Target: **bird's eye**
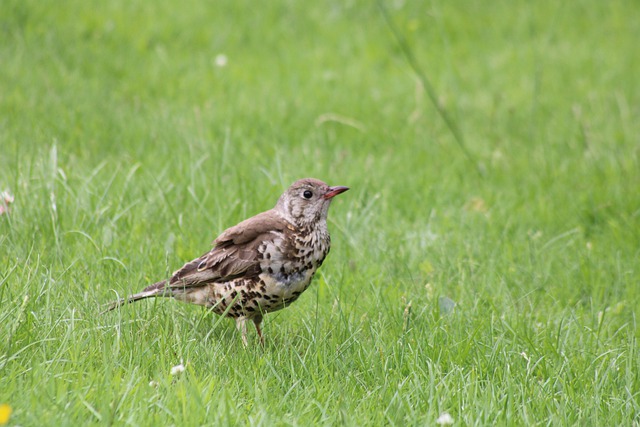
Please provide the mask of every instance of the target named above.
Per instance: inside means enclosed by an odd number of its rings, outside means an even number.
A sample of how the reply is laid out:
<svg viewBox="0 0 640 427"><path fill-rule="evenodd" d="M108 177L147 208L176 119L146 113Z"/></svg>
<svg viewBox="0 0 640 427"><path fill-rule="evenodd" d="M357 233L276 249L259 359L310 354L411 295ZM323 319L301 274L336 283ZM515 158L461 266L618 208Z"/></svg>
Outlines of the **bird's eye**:
<svg viewBox="0 0 640 427"><path fill-rule="evenodd" d="M311 199L313 197L313 193L309 190L305 190L303 193L303 197L306 199Z"/></svg>

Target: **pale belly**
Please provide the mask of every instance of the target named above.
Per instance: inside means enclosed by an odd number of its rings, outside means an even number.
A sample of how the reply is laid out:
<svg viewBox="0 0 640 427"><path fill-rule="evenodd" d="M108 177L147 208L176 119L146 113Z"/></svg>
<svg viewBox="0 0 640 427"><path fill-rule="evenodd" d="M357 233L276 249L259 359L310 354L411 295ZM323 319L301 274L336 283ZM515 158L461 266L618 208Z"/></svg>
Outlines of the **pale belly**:
<svg viewBox="0 0 640 427"><path fill-rule="evenodd" d="M314 273L310 268L302 272L296 272L288 275L283 273L271 274L261 274L260 278L265 284L266 292L272 295L283 299L287 299L306 290L310 283Z"/></svg>
<svg viewBox="0 0 640 427"><path fill-rule="evenodd" d="M306 269L305 271L288 274L280 273L263 273L259 275L258 280L237 279L229 282L221 283L213 283L200 287L187 289L186 292L175 293L174 297L180 301L205 306L218 314L225 314L231 317L253 317L266 313L279 310L291 304L308 288L314 275L315 269Z"/></svg>

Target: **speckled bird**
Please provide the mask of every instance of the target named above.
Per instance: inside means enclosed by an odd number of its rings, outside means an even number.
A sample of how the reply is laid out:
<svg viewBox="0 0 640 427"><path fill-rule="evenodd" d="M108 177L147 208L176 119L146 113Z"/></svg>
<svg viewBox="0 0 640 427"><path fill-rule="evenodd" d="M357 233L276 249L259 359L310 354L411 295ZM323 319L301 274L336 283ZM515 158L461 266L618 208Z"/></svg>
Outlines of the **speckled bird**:
<svg viewBox="0 0 640 427"><path fill-rule="evenodd" d="M235 319L238 328L242 333L243 343L247 344L246 321L251 320L254 324L262 344L264 341L260 325L265 314L285 308L297 299L309 286L316 271L322 264L330 249L330 237L327 226L328 209L334 197L348 190L345 186L330 186L317 179L307 178L296 181L282 194L274 208L243 221L223 232L213 243L213 249L179 269L167 280L162 280L147 287L141 292L111 303L105 311L109 311L135 301L153 297L170 297L185 302L204 306L216 313Z"/></svg>

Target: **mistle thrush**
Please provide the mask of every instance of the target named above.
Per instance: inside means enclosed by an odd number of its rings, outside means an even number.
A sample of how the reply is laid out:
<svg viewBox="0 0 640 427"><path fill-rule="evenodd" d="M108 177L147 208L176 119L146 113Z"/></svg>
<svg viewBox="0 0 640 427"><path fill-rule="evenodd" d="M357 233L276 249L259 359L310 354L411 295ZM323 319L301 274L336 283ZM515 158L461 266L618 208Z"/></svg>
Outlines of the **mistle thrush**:
<svg viewBox="0 0 640 427"><path fill-rule="evenodd" d="M233 318L242 334L243 343L247 344L246 321L253 321L261 342L264 343L260 325L264 314L284 308L296 300L308 287L316 271L322 264L330 249L330 238L326 223L328 210L333 197L349 189L342 186L331 187L316 179L308 178L296 181L282 194L274 208L250 218L224 231L213 243L213 249L179 269L167 280L162 280L147 287L141 292L111 303L105 311L110 311L125 304L152 297L171 297L181 301L204 306L218 314Z"/></svg>

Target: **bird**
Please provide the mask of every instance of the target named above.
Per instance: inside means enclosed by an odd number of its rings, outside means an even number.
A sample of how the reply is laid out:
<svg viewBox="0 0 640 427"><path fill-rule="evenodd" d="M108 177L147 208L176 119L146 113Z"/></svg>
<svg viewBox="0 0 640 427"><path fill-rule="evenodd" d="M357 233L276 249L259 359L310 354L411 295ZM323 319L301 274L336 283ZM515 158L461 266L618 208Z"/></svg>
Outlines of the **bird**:
<svg viewBox="0 0 640 427"><path fill-rule="evenodd" d="M334 197L348 190L346 186L330 186L318 179L305 178L296 181L280 196L274 208L258 214L223 231L212 243L213 248L201 256L185 264L168 278L149 285L140 292L110 303L103 313L146 298L163 297L173 298L180 301L203 306L217 314L235 319L237 329L241 332L243 344L247 347L247 322L252 321L255 326L260 342L264 346L264 339L260 325L265 314L285 308L294 302L309 286L316 271L322 264L330 250L331 242L327 224L328 209Z"/></svg>

